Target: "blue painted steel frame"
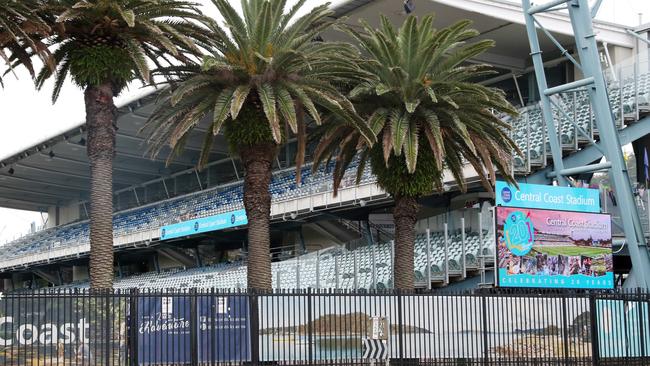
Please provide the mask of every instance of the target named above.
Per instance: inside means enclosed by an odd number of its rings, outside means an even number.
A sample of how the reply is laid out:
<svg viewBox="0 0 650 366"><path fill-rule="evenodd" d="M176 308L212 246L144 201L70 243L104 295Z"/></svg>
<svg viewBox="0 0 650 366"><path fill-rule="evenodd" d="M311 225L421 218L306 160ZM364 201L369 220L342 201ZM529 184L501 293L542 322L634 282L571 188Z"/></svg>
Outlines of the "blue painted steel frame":
<svg viewBox="0 0 650 366"><path fill-rule="evenodd" d="M609 172L621 210L623 225L633 267L633 272L626 286L650 289L650 256L640 220L634 200L631 184L621 149L621 144L610 105L599 57L592 21L592 15L587 0L553 0L545 4L531 6L531 0L522 0L524 14L534 67L541 99L542 114L547 127L555 173L565 172L561 146L554 123L551 102L548 96L576 85L586 85L594 113L595 121L600 133L600 144L611 167ZM571 21L584 79L548 90L534 16L536 12L542 11L566 2ZM557 180L560 185L568 185L567 177L557 174Z"/></svg>

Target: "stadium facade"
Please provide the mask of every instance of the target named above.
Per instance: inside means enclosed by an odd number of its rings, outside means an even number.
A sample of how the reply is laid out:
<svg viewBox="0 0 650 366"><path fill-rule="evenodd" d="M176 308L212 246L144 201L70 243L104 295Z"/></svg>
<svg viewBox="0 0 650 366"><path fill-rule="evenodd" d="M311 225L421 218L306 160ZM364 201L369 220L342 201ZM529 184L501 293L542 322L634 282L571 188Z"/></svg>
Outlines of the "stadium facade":
<svg viewBox="0 0 650 366"><path fill-rule="evenodd" d="M195 168L200 152L202 126L187 142L185 152L166 163L169 149L154 159L146 155L146 138L138 132L152 111L159 91L145 88L119 106L117 149L114 171L115 202L114 231L116 287L199 288L246 288L246 244L245 225L230 225L177 236L161 230L183 222L195 222L221 214L229 215L242 209L242 164L231 157L223 136L218 136L207 167L199 172ZM280 288L390 288L392 284L392 249L391 197L379 187L368 169L357 186L353 163L336 198L332 193L331 166L312 172L309 164L301 171L302 183L297 186L293 161L296 141L287 142L276 162L272 183L272 218L273 286ZM0 246L0 273L3 290L52 286L87 286L89 169L85 149L85 126L80 125L0 158L0 207L48 212L47 228ZM419 0L412 11L417 14L436 13L436 25L441 28L461 19L472 19L481 39L495 39L496 47L473 61L493 65L498 73L480 82L503 89L512 103L520 108L521 117L506 120L512 125L512 136L524 154L515 156L511 167L522 182L552 184L551 150L539 103L540 99L521 4L499 0ZM464 172L471 185L467 193L458 192L451 174L445 175L445 192L423 198L417 228L415 266L418 287L472 287L492 284L497 249L494 236L493 197L482 189L471 166L467 165ZM610 100L622 144L633 143L637 161L630 161L630 174L638 173L637 181L645 182L643 154L650 129L650 66L648 55L649 24L636 27L593 21ZM600 134L594 123L594 113L585 92L561 93L555 100L571 113L555 116L565 170L601 160L603 153L577 130L579 126L597 141ZM336 16L353 25L361 18L378 22L378 14L387 14L397 25L406 16L403 6L392 0L348 0L337 5ZM549 88L579 79L582 73L546 38L540 41ZM561 11L541 14L537 19L571 55L577 52L569 16ZM619 282L632 267L621 228L614 228L614 268ZM620 213L605 177L599 186L603 210L616 218ZM646 234L650 229L648 192L642 190L636 201ZM595 182L593 173L573 176L578 181ZM343 39L341 34L331 31L321 35L325 39Z"/></svg>

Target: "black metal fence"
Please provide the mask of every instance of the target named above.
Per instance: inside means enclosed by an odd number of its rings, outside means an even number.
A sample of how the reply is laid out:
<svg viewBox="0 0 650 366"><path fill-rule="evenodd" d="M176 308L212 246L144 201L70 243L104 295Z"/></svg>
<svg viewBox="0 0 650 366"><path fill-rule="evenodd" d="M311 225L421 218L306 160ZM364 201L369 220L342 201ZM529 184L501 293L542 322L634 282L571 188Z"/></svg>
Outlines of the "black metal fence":
<svg viewBox="0 0 650 366"><path fill-rule="evenodd" d="M0 301L0 365L253 365L257 364L326 365L346 365L369 364L372 357L404 365L650 365L650 295L640 292L591 293L509 292L491 291L459 294L387 292L300 291L275 293L203 291L178 292L168 291L86 292L63 290L54 292L6 293Z"/></svg>

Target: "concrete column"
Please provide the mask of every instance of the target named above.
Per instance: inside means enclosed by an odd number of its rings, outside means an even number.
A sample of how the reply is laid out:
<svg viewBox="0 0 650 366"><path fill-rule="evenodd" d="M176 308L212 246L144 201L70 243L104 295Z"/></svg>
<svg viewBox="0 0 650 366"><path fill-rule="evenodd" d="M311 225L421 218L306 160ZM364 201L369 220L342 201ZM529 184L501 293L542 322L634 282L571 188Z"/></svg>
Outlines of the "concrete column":
<svg viewBox="0 0 650 366"><path fill-rule="evenodd" d="M73 266L72 270L73 274L73 282L84 281L89 279L88 272L88 267L86 266Z"/></svg>

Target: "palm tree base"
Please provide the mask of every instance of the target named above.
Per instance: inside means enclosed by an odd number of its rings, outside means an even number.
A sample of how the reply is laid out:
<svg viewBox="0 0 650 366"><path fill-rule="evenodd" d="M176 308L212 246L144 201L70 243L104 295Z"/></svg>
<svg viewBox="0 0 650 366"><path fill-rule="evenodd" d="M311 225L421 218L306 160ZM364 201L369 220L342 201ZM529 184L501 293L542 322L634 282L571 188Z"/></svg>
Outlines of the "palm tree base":
<svg viewBox="0 0 650 366"><path fill-rule="evenodd" d="M395 196L395 205L393 213L395 228L395 254L394 283L396 289L406 290L410 290L414 288L414 259L415 226L417 221L418 205L416 198L408 196Z"/></svg>
<svg viewBox="0 0 650 366"><path fill-rule="evenodd" d="M272 165L278 151L278 146L274 143L267 142L239 148L239 153L245 169L244 190L244 204L248 220L248 289L272 290L271 259L269 255L270 245L270 220L271 196L269 189L272 173Z"/></svg>

